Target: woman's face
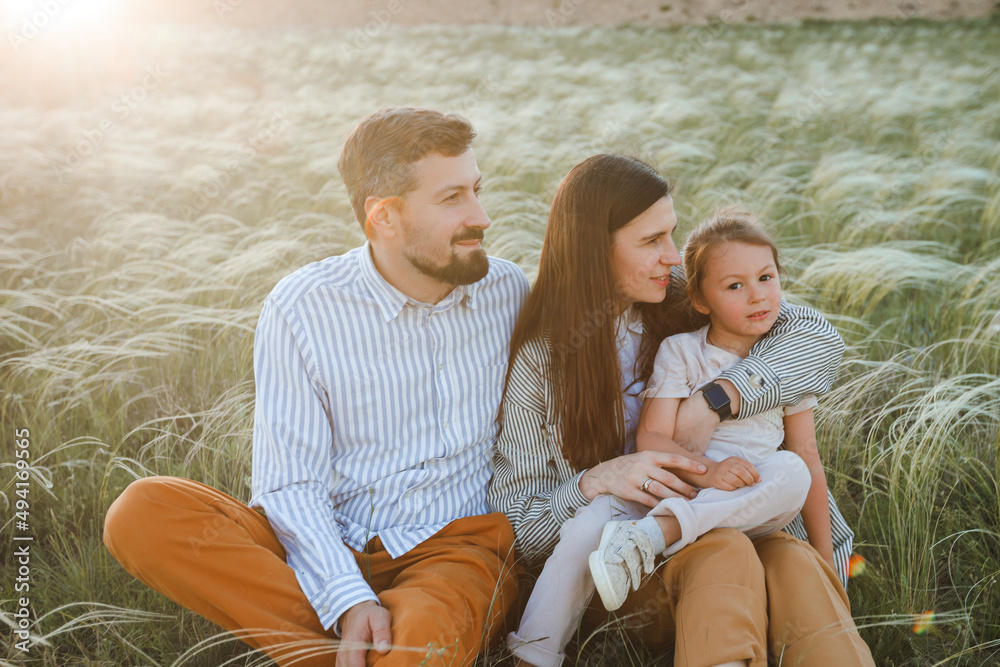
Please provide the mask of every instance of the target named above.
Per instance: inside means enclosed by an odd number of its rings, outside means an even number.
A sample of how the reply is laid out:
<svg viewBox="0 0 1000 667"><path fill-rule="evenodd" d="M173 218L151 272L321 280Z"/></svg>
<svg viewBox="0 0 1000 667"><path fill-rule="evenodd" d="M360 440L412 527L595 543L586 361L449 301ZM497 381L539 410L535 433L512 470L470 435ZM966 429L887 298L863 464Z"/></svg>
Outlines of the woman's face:
<svg viewBox="0 0 1000 667"><path fill-rule="evenodd" d="M644 212L612 234L612 267L626 307L636 302L658 303L664 299L670 276L670 267L681 263L681 258L672 238L672 233L676 226L676 218L670 196L660 199Z"/></svg>

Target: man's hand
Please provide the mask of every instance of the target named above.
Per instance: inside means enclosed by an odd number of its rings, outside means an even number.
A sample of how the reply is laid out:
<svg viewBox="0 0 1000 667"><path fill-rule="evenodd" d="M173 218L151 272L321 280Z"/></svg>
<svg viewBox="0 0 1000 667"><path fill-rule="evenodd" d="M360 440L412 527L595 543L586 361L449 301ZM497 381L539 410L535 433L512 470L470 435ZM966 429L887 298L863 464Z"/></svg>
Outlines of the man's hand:
<svg viewBox="0 0 1000 667"><path fill-rule="evenodd" d="M339 650L336 655L336 667L365 667L367 649L359 646L363 644L372 644L377 652L384 654L390 650L391 642L391 613L373 601L366 601L349 608L340 618L341 641L347 645L346 650ZM352 644L359 648L351 648Z"/></svg>
<svg viewBox="0 0 1000 667"><path fill-rule="evenodd" d="M729 457L711 466L706 476L708 483L713 487L721 490L730 491L747 486L751 486L760 481L760 475L754 465L745 459L738 457Z"/></svg>
<svg viewBox="0 0 1000 667"><path fill-rule="evenodd" d="M702 455L707 449L712 435L715 429L720 423L718 414L712 411L702 393L698 391L690 397L681 401L676 418L674 432L674 441L686 449L697 455ZM740 404L740 395L735 386L727 380L721 378L716 380L717 384L725 390L727 395L730 399L730 406L733 415L738 415Z"/></svg>

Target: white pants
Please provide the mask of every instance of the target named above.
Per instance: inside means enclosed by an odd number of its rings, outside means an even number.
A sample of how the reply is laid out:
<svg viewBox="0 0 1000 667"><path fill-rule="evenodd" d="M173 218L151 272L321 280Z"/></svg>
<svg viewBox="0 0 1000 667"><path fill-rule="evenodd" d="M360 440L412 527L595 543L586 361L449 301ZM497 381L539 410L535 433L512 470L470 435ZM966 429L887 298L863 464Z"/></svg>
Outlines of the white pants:
<svg viewBox="0 0 1000 667"><path fill-rule="evenodd" d="M560 530L560 540L546 562L532 592L517 632L508 635L508 646L515 656L539 667L559 667L564 659L563 651L576 629L580 618L595 590L588 562L589 554L598 548L603 527L608 521L637 519L647 515L674 515L681 526L682 538L667 548L663 555L673 554L710 530L721 527L740 529L753 539L777 532L796 516L804 504L811 482L809 470L801 458L791 452L779 451L754 463L761 477L760 483L732 491L723 491L712 488L701 490L693 500L676 498L666 499L653 509L609 495L600 496L577 511L574 518L564 522Z"/></svg>

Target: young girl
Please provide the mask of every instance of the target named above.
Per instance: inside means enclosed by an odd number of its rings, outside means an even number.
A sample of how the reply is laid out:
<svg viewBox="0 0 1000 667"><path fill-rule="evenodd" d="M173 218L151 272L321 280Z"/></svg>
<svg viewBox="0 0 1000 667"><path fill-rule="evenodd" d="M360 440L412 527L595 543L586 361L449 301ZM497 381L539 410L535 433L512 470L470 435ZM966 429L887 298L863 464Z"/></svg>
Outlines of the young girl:
<svg viewBox="0 0 1000 667"><path fill-rule="evenodd" d="M722 421L704 453L685 450L672 439L679 403L743 358L774 324L781 300L777 251L766 231L748 214L727 208L699 227L689 238L684 254L690 304L711 323L697 332L670 337L662 342L645 392L636 447L678 453L702 460L708 471L701 475L672 471L701 490L694 499L672 498L663 500L653 509L609 495L600 495L561 525L560 539L540 574L518 631L508 636L508 645L521 664L558 665L595 585L607 610L620 608L630 588L637 588L644 574L652 572L656 554L671 555L715 527L734 527L757 539L782 529L802 509L811 543L833 567L825 475L817 455L812 414L815 398L807 397L794 407L774 410L748 419ZM571 578L575 563L596 547L589 559L591 577ZM789 451L776 451L784 439Z"/></svg>
<svg viewBox="0 0 1000 667"><path fill-rule="evenodd" d="M684 253L689 305L710 322L698 331L668 337L659 347L652 375L643 394L644 402L637 435L637 448L698 455L709 470L701 475L682 472L677 475L702 490L694 500L665 498L641 521L611 521L605 526L599 547L589 558L595 585L607 610L617 609L623 603L630 584L636 588L643 572L651 572L656 553L672 554L715 527L737 527L753 538L773 533L788 524L801 509L808 540L830 566L835 568L825 474L818 455L812 407L817 403L812 395L795 404L741 420L722 420L704 452L688 452L673 440L675 421L681 400L699 391L708 392L721 372L748 356L754 345L768 332L777 318L781 300L778 251L765 229L751 215L731 207L721 211L690 234ZM777 451L783 441L787 451Z"/></svg>

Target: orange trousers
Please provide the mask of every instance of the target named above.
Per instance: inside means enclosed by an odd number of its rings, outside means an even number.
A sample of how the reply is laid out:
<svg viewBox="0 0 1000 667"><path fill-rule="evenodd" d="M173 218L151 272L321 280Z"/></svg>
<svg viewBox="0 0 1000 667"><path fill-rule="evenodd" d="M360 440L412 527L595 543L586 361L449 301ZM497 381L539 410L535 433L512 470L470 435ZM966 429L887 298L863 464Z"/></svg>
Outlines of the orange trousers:
<svg viewBox="0 0 1000 667"><path fill-rule="evenodd" d="M875 666L869 649L859 635L851 615L849 600L836 574L810 545L782 532L752 541L737 529L718 529L710 531L666 561L612 617L601 605L592 603L584 618L590 626L618 622L652 648L674 646L674 667L701 667L745 659L751 667L767 667L768 651L779 664L801 667L826 667Z"/></svg>
<svg viewBox="0 0 1000 667"><path fill-rule="evenodd" d="M325 630L286 562L284 549L264 516L235 499L201 483L176 477L150 477L133 482L109 508L104 529L104 542L111 554L135 577L172 600L225 628L253 647L262 650L282 666L332 666L338 645L333 630ZM354 552L358 564L383 607L391 611L393 648L386 654L367 652L367 665L471 665L479 652L504 634L507 611L516 606L518 592L513 563L513 534L505 515L497 513L456 520L403 556L393 560L375 537L364 553Z"/></svg>

